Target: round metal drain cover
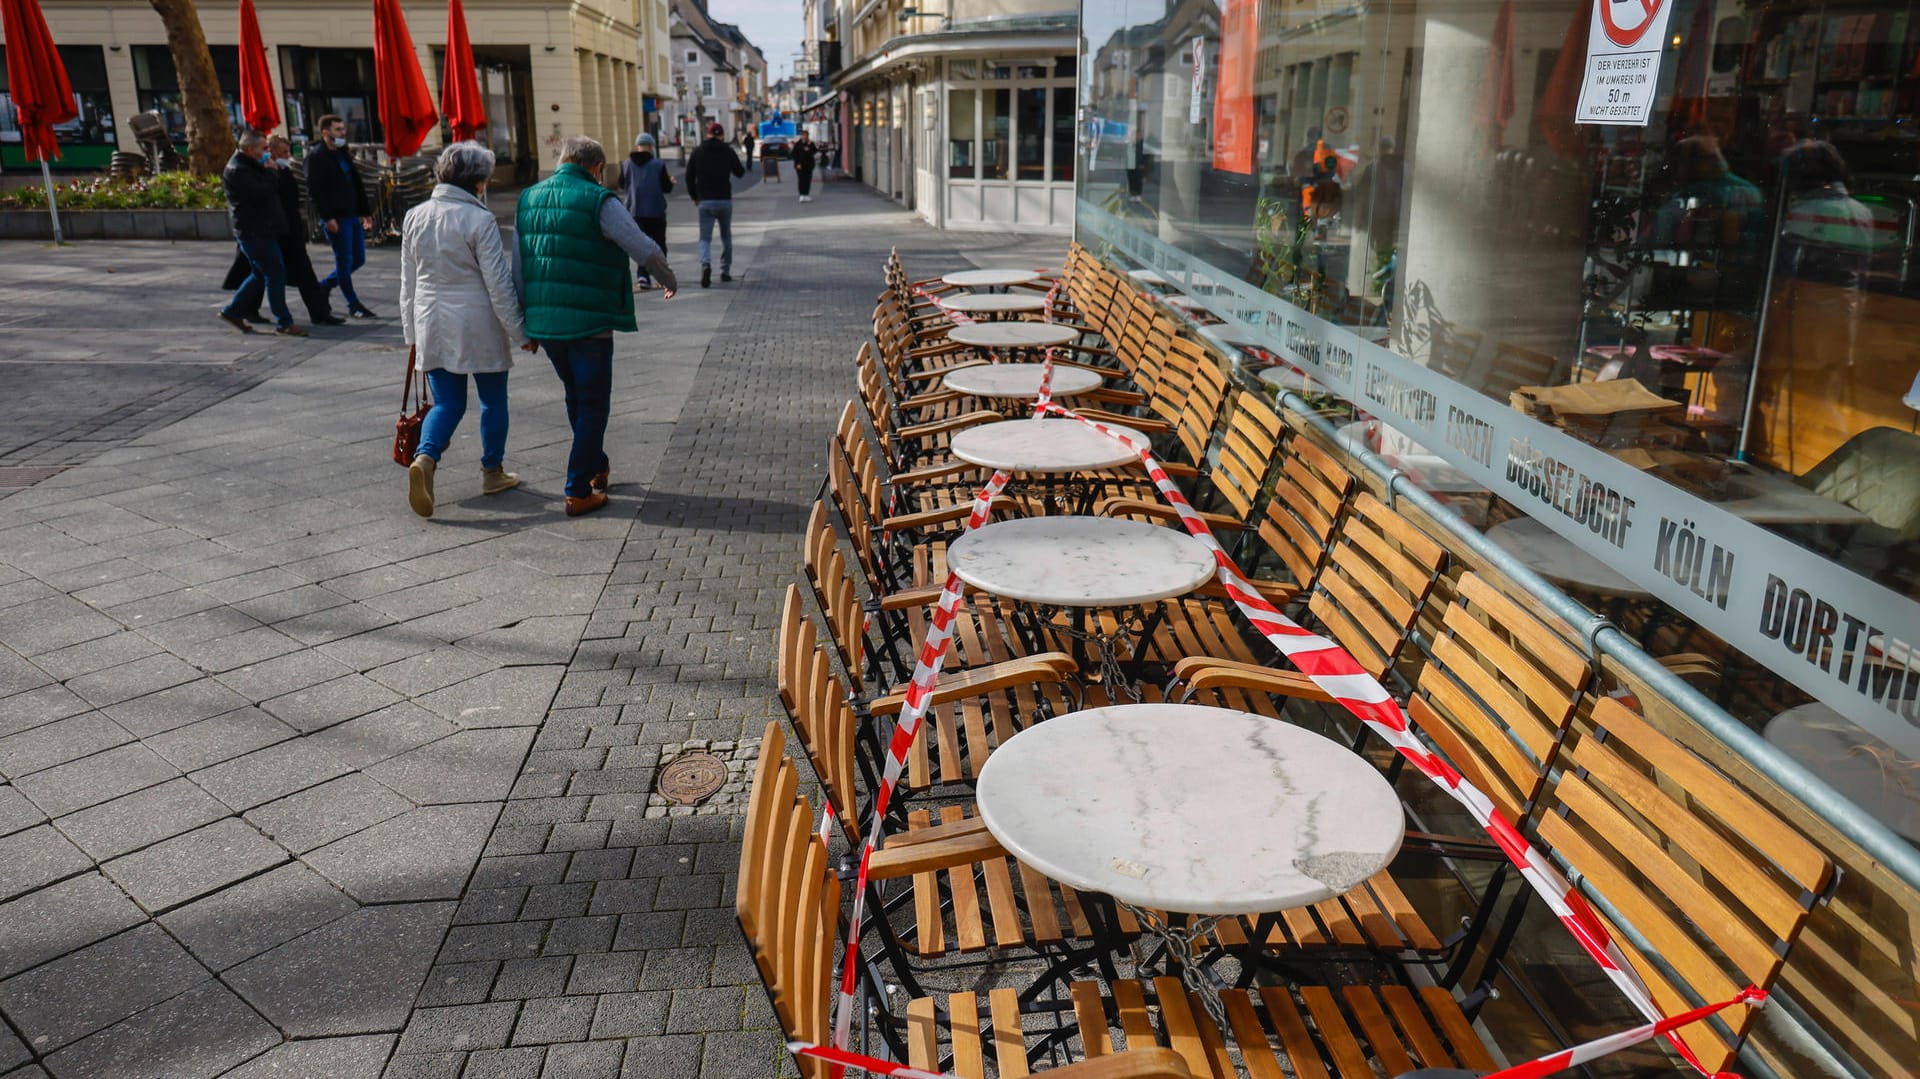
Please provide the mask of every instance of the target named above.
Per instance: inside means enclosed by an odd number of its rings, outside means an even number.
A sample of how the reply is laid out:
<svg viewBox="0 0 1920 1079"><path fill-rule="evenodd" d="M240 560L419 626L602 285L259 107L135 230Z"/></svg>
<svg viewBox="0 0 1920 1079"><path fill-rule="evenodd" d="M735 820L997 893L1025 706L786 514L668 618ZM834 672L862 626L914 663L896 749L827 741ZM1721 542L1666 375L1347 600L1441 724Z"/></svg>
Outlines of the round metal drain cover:
<svg viewBox="0 0 1920 1079"><path fill-rule="evenodd" d="M717 792L725 783L727 772L725 762L711 753L696 751L686 753L670 761L662 768L658 784L658 792L671 802L682 805L695 805Z"/></svg>

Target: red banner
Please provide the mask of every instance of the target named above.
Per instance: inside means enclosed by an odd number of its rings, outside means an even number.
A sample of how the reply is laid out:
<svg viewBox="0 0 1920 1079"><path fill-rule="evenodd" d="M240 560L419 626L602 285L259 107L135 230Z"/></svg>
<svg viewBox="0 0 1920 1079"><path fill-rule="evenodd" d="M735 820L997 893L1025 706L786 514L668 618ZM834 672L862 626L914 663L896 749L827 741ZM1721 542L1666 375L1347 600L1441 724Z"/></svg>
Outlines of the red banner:
<svg viewBox="0 0 1920 1079"><path fill-rule="evenodd" d="M1213 165L1216 170L1250 175L1255 172L1255 132L1254 81L1258 35L1258 8L1256 0L1225 0L1222 17L1213 123Z"/></svg>

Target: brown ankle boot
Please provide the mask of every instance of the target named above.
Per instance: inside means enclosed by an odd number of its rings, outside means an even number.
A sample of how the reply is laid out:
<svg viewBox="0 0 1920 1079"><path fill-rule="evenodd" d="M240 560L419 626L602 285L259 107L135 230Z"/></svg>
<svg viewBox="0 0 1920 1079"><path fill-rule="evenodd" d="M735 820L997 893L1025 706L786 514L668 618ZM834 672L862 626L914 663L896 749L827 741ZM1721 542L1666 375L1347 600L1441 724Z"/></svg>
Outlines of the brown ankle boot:
<svg viewBox="0 0 1920 1079"><path fill-rule="evenodd" d="M409 486L408 490L409 504L416 514L423 517L431 517L435 507L433 480L437 463L435 459L423 454L416 454L408 470Z"/></svg>
<svg viewBox="0 0 1920 1079"><path fill-rule="evenodd" d="M502 466L493 468L483 468L483 483L482 490L484 495L495 495L516 488L520 483L520 477L515 473L507 472Z"/></svg>

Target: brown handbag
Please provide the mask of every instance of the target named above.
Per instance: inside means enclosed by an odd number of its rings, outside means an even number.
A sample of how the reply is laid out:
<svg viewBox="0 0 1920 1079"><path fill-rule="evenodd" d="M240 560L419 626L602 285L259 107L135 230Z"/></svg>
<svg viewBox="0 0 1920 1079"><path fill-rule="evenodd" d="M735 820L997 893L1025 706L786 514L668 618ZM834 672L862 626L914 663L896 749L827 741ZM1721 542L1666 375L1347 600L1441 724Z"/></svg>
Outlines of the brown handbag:
<svg viewBox="0 0 1920 1079"><path fill-rule="evenodd" d="M416 379L417 347L410 346L406 379L403 389L402 410L397 420L392 454L394 462L404 467L410 466L418 448L424 419L430 408L425 371L419 371ZM409 413L409 405L415 401L418 405Z"/></svg>

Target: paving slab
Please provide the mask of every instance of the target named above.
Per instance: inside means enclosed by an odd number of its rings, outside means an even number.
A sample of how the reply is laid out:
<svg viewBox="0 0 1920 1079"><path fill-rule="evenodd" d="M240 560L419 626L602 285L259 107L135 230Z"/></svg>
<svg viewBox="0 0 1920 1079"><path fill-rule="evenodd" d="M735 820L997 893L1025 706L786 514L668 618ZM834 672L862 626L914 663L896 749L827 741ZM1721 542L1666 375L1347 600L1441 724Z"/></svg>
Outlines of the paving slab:
<svg viewBox="0 0 1920 1079"><path fill-rule="evenodd" d="M228 817L103 864L104 871L144 908L156 912L169 909L275 866L289 858L288 852L237 817Z"/></svg>
<svg viewBox="0 0 1920 1079"><path fill-rule="evenodd" d="M116 1023L146 1007L163 1001L209 978L209 972L157 926L149 922L0 983L0 1010L38 1053L50 1052Z"/></svg>
<svg viewBox="0 0 1920 1079"><path fill-rule="evenodd" d="M402 1027L453 909L452 903L404 903L365 907L227 971L222 978L276 1026L293 1037L390 1032Z"/></svg>
<svg viewBox="0 0 1920 1079"><path fill-rule="evenodd" d="M359 910L359 904L304 864L294 862L239 882L162 916L159 922L208 967L218 972Z"/></svg>
<svg viewBox="0 0 1920 1079"><path fill-rule="evenodd" d="M48 1057L45 1065L57 1079L111 1076L127 1079L211 1079L280 1042L281 1034L223 985L211 981L86 1038Z"/></svg>
<svg viewBox="0 0 1920 1079"><path fill-rule="evenodd" d="M227 1073L227 1079L379 1079L396 1037L392 1035L367 1035L363 1036L320 1038L284 1043Z"/></svg>

